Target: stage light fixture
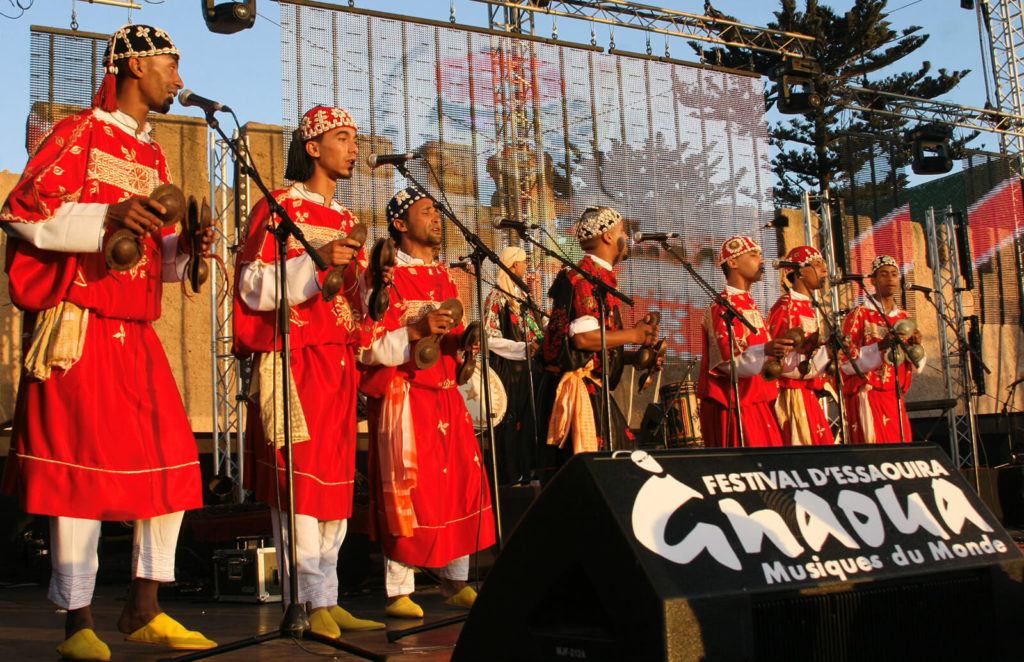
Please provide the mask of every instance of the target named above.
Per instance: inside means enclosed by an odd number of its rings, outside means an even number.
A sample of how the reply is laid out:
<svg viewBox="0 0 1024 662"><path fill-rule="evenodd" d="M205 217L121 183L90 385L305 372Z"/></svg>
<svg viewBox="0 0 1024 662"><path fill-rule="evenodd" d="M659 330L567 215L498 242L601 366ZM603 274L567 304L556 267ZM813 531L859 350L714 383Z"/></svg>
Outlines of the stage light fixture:
<svg viewBox="0 0 1024 662"><path fill-rule="evenodd" d="M780 113L787 114L805 114L822 106L822 98L814 90L814 81L813 76L820 73L820 68L815 61L801 58L791 58L783 61L769 72L769 76L777 85L777 106Z"/></svg>
<svg viewBox="0 0 1024 662"><path fill-rule="evenodd" d="M253 27L256 16L256 0L248 0L244 2L226 2L215 5L215 0L203 0L204 18L208 29L212 32L222 34L231 34Z"/></svg>
<svg viewBox="0 0 1024 662"><path fill-rule="evenodd" d="M912 170L915 174L924 175L944 174L949 172L953 165L950 142L952 135L952 128L939 124L924 124L907 131L905 135L906 142L911 143Z"/></svg>
<svg viewBox="0 0 1024 662"><path fill-rule="evenodd" d="M971 10L973 11L975 9L975 5L974 0L960 0L960 5L962 9Z"/></svg>

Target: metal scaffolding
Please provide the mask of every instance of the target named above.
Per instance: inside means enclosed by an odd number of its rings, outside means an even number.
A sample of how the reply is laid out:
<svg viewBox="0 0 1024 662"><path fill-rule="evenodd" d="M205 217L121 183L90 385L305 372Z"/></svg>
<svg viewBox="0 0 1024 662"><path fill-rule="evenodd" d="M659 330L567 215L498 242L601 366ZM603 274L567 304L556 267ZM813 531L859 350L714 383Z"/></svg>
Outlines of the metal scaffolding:
<svg viewBox="0 0 1024 662"><path fill-rule="evenodd" d="M960 274L954 228L954 216L952 207L948 207L937 220L935 209L930 206L926 212L925 230L929 263L933 269L933 300L937 313L937 326L946 399L956 399L958 405L946 411L949 425L951 460L959 469L977 467L977 431L973 387L970 373L969 350L958 341L956 331L966 338L960 283Z"/></svg>
<svg viewBox="0 0 1024 662"><path fill-rule="evenodd" d="M825 260L830 281L839 276L834 250L830 198L826 195L814 195L805 190L803 200L803 219L805 244L819 248ZM827 398L822 398L822 405L837 443L846 443L847 431L842 425L846 418L845 403L841 390L842 376L839 372L834 404ZM834 324L841 329L843 323L838 296L838 290L834 287L826 287L816 297L829 317L828 323ZM825 333L826 329L821 329L821 334Z"/></svg>
<svg viewBox="0 0 1024 662"><path fill-rule="evenodd" d="M984 0L977 6L981 16L985 19L989 35L990 54L994 79L997 110L1018 120L1024 112L1024 73L1021 69L1018 51L1024 49L1024 3L1020 0ZM1000 136L1003 153L1019 155L1024 154L1024 134L1019 129L1024 128L1021 124L1017 124L1018 132ZM1019 157L1015 165L1019 173Z"/></svg>
<svg viewBox="0 0 1024 662"><path fill-rule="evenodd" d="M211 264L210 279L212 377L212 447L214 475L231 481L234 502L241 503L244 499L242 480L244 469L244 455L243 450L244 422L242 402L244 398L243 379L240 363L232 353L233 335L233 288L228 276ZM231 151L227 143L211 130L208 134L208 148L211 209L217 231L216 238L210 252L226 265L232 264L241 238L241 227L248 208L248 179L240 176L231 168L235 183L231 184L228 179L229 167L232 163ZM237 129L232 138L238 139Z"/></svg>
<svg viewBox="0 0 1024 662"><path fill-rule="evenodd" d="M814 38L806 35L750 25L717 17L695 14L620 0L554 0L542 3L535 0L475 0L491 5L491 16L500 7L515 11L525 22L527 14L532 35L533 14L541 13L553 16L578 19L612 26L628 28L715 44L720 46L741 48L793 58L814 59Z"/></svg>

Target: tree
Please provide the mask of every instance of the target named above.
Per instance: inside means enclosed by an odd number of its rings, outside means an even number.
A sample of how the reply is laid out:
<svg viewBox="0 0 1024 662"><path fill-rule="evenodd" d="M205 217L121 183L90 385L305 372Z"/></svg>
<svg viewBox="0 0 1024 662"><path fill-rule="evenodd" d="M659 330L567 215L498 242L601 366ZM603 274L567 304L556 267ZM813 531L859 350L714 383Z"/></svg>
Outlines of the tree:
<svg viewBox="0 0 1024 662"><path fill-rule="evenodd" d="M866 112L852 119L840 130L842 107L834 102L853 86L926 99L935 98L953 89L969 72L939 69L936 75L930 75L931 65L926 61L915 71L871 77L920 48L928 39L919 26L911 26L897 31L887 19L886 0L856 0L853 7L841 15L814 0L806 0L804 11L797 11L795 0L781 0L781 8L767 27L814 36L813 56L822 72L812 76L814 91L824 103L805 115L777 123L771 129L771 141L778 149L771 166L777 178L775 197L779 203L799 204L804 190L811 189L820 193L850 186L844 175L875 164L879 154L864 151L841 139L844 134L868 134L886 141L900 139L908 121ZM717 48L703 54L708 61L722 66L754 70L767 76L781 61L777 56L737 47ZM872 183L885 189L894 189L902 185L900 169L906 162L905 149L886 150L886 177ZM723 16L706 0L705 14ZM770 87L767 99L769 108L774 101ZM959 140L959 145L969 141L972 135Z"/></svg>

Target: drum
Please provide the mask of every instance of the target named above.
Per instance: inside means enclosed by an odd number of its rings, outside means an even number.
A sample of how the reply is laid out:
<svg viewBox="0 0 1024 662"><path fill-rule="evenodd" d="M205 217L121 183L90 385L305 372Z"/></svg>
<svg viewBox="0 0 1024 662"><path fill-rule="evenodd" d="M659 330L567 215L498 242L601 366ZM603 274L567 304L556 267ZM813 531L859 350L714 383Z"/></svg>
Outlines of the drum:
<svg viewBox="0 0 1024 662"><path fill-rule="evenodd" d="M485 408L485 398L482 389L482 368L479 360L476 361L476 369L469 381L457 388L463 398L475 428L478 432L486 429ZM493 425L497 425L502 421L507 409L507 394L499 376L493 369L489 369L491 406L493 415Z"/></svg>
<svg viewBox="0 0 1024 662"><path fill-rule="evenodd" d="M663 385L659 391L660 399L666 413L667 425L666 445L670 448L675 447L703 447L703 441L699 417L698 400L696 393L696 381L684 381Z"/></svg>

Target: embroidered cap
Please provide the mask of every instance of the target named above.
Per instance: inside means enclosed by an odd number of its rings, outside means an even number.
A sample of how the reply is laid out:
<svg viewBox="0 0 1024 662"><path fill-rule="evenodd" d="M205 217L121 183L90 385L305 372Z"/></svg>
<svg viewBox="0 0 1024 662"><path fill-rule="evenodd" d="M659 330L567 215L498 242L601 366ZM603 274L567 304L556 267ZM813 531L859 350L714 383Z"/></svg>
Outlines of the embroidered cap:
<svg viewBox="0 0 1024 662"><path fill-rule="evenodd" d="M761 250L761 246L752 238L745 236L733 236L726 240L723 244L721 248L718 264L719 266L723 265L729 260L750 252Z"/></svg>
<svg viewBox="0 0 1024 662"><path fill-rule="evenodd" d="M133 57L143 57L167 54L180 58L180 52L174 45L169 36L164 30L146 25L130 24L122 27L109 38L103 57L105 73L102 83L93 100L93 106L111 112L117 110L116 89L116 76L119 71L117 62Z"/></svg>
<svg viewBox="0 0 1024 662"><path fill-rule="evenodd" d="M306 141L316 138L333 129L341 127L348 128L357 133L357 127L351 115L345 110L341 108L318 106L307 111L300 122L299 129L301 140Z"/></svg>
<svg viewBox="0 0 1024 662"><path fill-rule="evenodd" d="M893 257L886 255L879 255L871 262L870 274L873 276L880 267L887 266L891 266L899 270L899 266L897 262Z"/></svg>
<svg viewBox="0 0 1024 662"><path fill-rule="evenodd" d="M622 215L613 208L605 206L589 206L582 213L574 228L574 232L578 240L583 240L602 235L610 230L623 219Z"/></svg>
<svg viewBox="0 0 1024 662"><path fill-rule="evenodd" d="M790 250L785 257L785 261L798 262L810 262L817 260L824 261L823 256L819 250L811 246L799 246ZM790 270L787 266L786 270Z"/></svg>
<svg viewBox="0 0 1024 662"><path fill-rule="evenodd" d="M410 208L415 202L428 197L426 193L415 187L408 187L394 194L392 199L388 202L386 210L386 215L389 226Z"/></svg>

